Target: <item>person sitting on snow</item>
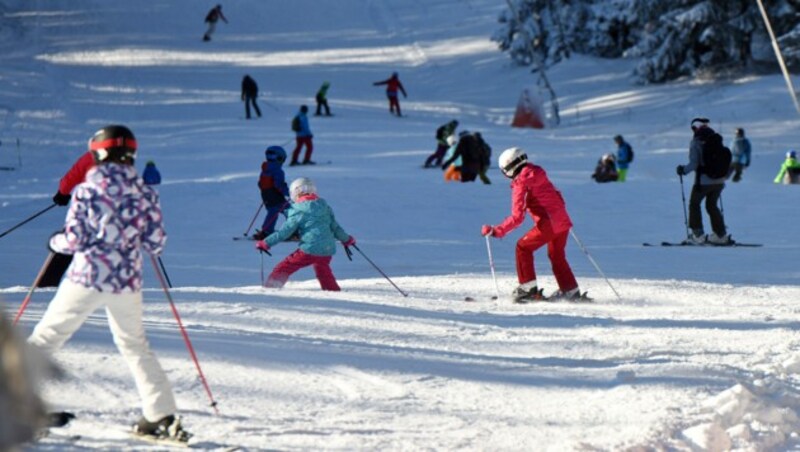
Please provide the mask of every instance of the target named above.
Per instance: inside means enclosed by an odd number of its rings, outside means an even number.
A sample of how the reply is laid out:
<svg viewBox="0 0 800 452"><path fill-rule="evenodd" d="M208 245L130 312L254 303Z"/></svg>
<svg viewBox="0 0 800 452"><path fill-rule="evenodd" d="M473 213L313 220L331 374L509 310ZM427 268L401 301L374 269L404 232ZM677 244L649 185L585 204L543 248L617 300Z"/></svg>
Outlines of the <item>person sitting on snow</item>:
<svg viewBox="0 0 800 452"><path fill-rule="evenodd" d="M460 157L457 157L445 171L444 176L445 181L461 181L461 164L462 162ZM454 135L451 135L446 138L446 142L449 147L446 151L444 158L449 161L455 152L458 140Z"/></svg>
<svg viewBox="0 0 800 452"><path fill-rule="evenodd" d="M289 189L292 203L287 219L281 228L256 244L256 249L265 252L278 243L287 240L295 234L299 235L299 249L289 255L274 268L263 286L270 288L282 288L290 276L301 268L312 265L322 290L339 292L340 288L330 268L330 263L336 251L336 241L340 241L347 247L356 245L355 238L347 234L336 221L332 210L325 200L318 196L315 184L309 178L301 177L292 182Z"/></svg>
<svg viewBox="0 0 800 452"><path fill-rule="evenodd" d="M594 172L591 177L599 183L612 182L617 181L618 177L615 160L613 154L607 153L601 157L601 158L598 162Z"/></svg>
<svg viewBox="0 0 800 452"><path fill-rule="evenodd" d="M786 153L786 158L781 167L779 172L774 180L774 183L793 184L800 184L800 162L797 161L796 151L791 150Z"/></svg>

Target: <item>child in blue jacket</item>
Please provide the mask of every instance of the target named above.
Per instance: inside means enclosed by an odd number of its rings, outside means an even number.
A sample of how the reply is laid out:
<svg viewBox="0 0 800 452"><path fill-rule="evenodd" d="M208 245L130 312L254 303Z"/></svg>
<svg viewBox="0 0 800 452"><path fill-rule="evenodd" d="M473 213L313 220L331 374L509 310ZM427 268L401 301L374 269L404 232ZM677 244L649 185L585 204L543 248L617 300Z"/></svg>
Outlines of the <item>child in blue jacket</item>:
<svg viewBox="0 0 800 452"><path fill-rule="evenodd" d="M254 240L262 240L274 231L277 218L285 209L288 205L287 197L289 193L287 185L285 181L285 176L282 166L286 159L287 155L284 149L280 146L269 146L265 152L266 161L262 163L261 171L258 182L261 193L262 201L266 209L266 216L260 230L253 235Z"/></svg>
<svg viewBox="0 0 800 452"><path fill-rule="evenodd" d="M341 241L345 247L356 245L355 239L346 233L336 221L332 210L325 200L318 197L314 183L309 178L299 178L292 182L290 189L292 204L287 220L279 230L271 234L267 238L256 243L256 250L267 251L271 247L295 235L299 236L299 249L289 255L275 267L264 284L265 287L282 288L290 276L301 268L312 265L322 290L339 291L340 288L330 268L330 263L336 251L336 241Z"/></svg>

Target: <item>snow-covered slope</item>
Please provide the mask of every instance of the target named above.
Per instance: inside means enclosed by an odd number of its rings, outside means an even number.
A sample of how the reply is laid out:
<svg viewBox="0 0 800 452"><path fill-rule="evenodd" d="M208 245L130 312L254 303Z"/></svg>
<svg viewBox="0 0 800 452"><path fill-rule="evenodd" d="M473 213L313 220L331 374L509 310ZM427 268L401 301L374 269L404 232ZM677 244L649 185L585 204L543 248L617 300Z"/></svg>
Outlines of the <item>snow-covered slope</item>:
<svg viewBox="0 0 800 452"><path fill-rule="evenodd" d="M173 294L222 413L213 415L153 272L146 272L146 321L152 344L173 382L185 422L203 448L237 443L251 449L480 449L527 450L616 449L635 446L785 448L795 443L797 430L798 268L796 189L771 183L785 151L800 140L797 117L779 76L752 77L712 84L691 82L645 87L630 84L630 63L575 57L550 71L562 105L563 126L541 132L508 128L521 89L537 89L529 71L512 67L487 39L503 3L489 0L241 1L223 5L230 24L220 24L211 43L200 42L207 6L184 0L139 6L123 1L1 0L0 166L19 166L0 173L0 229L5 230L48 205L62 173L84 151L86 140L97 128L114 121L131 126L140 144L140 162L155 160L165 181L160 189L170 241L163 259L175 288ZM623 298L619 299L573 242L567 252L581 286L598 300L593 304L511 305L507 300L489 301L494 291L479 225L499 222L508 211L510 189L498 171L491 174L494 184L445 184L439 171L419 168L434 147L434 129L455 117L464 129L481 131L497 154L507 146L523 146L562 190L580 238ZM337 294L321 293L311 271L300 271L281 292L258 287L263 263L250 242L230 240L243 233L260 203L255 182L266 145L291 143L290 119L303 102L313 107L314 92L327 79L334 118L311 118L318 167L287 168L287 177L311 176L363 251L411 295L405 299L360 256L337 255L332 266L344 290ZM61 434L83 436L68 446L104 449L139 447L126 436L124 427L139 415L132 381L111 343L103 314L97 313L57 357L71 377L46 388L54 406L76 411L80 417ZM641 243L680 239L684 234L681 192L673 167L686 161L690 118L705 114L729 141L736 126L745 127L754 145L754 160L740 184L729 184L723 195L727 223L735 239L765 244L761 249L643 249ZM16 310L45 256L47 237L62 225L64 210L58 208L0 240L0 293L8 311ZM588 178L599 155L612 150L617 132L633 144L637 156L626 184L596 185ZM492 244L502 293L509 293L516 283L513 250L522 229ZM382 89L371 84L397 70L410 96L401 100L405 118L390 117ZM245 73L260 83L263 118L245 122L238 87ZM40 317L52 292L40 291L21 324L27 332ZM544 251L536 259L545 288L556 289ZM295 247L285 243L263 262L265 272ZM55 436L33 447L57 450L68 444Z"/></svg>

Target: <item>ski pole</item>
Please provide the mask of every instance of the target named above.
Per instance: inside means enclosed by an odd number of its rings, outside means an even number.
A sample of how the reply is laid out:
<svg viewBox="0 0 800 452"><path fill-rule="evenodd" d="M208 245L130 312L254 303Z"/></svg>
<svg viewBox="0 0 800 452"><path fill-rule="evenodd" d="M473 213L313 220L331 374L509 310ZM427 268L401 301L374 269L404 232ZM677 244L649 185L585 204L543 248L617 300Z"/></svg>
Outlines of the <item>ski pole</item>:
<svg viewBox="0 0 800 452"><path fill-rule="evenodd" d="M353 261L352 256L353 254L351 250L350 250L348 246L343 246L347 257L349 261Z"/></svg>
<svg viewBox="0 0 800 452"><path fill-rule="evenodd" d="M683 207L683 211L685 222L685 229L688 240L690 237L690 232L686 207L685 193L682 174L679 174Z"/></svg>
<svg viewBox="0 0 800 452"><path fill-rule="evenodd" d="M248 234L256 220L261 210L264 206L263 202L261 203L260 203L258 208L254 216L246 230L243 234L244 237L247 237Z"/></svg>
<svg viewBox="0 0 800 452"><path fill-rule="evenodd" d="M169 288L173 287L170 280L165 267L161 258L161 256L158 256L158 262L165 278Z"/></svg>
<svg viewBox="0 0 800 452"><path fill-rule="evenodd" d="M383 277L389 281L391 285L401 293L404 297L408 297L408 293L399 288L376 264L363 253L357 245L353 244L352 247L356 249Z"/></svg>
<svg viewBox="0 0 800 452"><path fill-rule="evenodd" d="M45 261L35 279L29 291L23 301L13 321L13 324L15 327L26 309L31 299L34 292L41 280L54 257L55 253L51 251L48 255Z"/></svg>
<svg viewBox="0 0 800 452"><path fill-rule="evenodd" d="M1 238L18 228L29 222L39 216L43 214L53 208L57 206L54 202L53 204L31 216L11 228L0 234L0 238Z"/></svg>
<svg viewBox="0 0 800 452"><path fill-rule="evenodd" d="M269 218L268 218L266 223L265 224L267 228L275 223L276 223L277 219L279 216L286 208L290 204L289 201L285 201L281 206L280 209Z"/></svg>
<svg viewBox="0 0 800 452"><path fill-rule="evenodd" d="M184 327L179 314L171 296L170 292L156 262L155 257L151 254L150 256L153 267L157 275L178 325L190 355L198 372L199 377L210 401L210 405L214 410L217 415L219 415L219 411L217 407L217 403L214 399L201 368L193 347L188 335Z"/></svg>
<svg viewBox="0 0 800 452"><path fill-rule="evenodd" d="M21 169L22 165L22 161L20 149L20 140L18 137L16 140L16 147L18 155L18 160L19 166Z"/></svg>
<svg viewBox="0 0 800 452"><path fill-rule="evenodd" d="M485 236L488 255L489 262L491 273L496 291L496 296L492 298L497 300L500 296L500 293L495 271L495 267L490 242L489 235L491 234L486 234Z"/></svg>
<svg viewBox="0 0 800 452"><path fill-rule="evenodd" d="M585 247L574 232L574 230L570 229L570 233L571 235L578 245L586 255L598 272L601 275L620 301L623 300L619 294L610 282L599 266L589 253Z"/></svg>

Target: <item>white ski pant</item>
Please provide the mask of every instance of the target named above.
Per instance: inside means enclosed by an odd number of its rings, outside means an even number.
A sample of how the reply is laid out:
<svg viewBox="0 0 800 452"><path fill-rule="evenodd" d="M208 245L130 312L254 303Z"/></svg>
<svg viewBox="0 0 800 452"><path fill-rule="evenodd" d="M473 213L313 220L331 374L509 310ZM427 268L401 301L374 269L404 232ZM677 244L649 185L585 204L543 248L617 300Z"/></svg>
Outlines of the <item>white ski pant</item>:
<svg viewBox="0 0 800 452"><path fill-rule="evenodd" d="M150 349L146 338L142 321L142 292L117 294L101 292L81 286L65 279L61 283L54 298L50 303L43 317L36 326L28 342L51 354L61 347L81 326L90 314L101 306L105 307L109 325L115 344L131 369L140 396L142 400L144 417L149 421L153 422L176 412L176 405L171 386L162 368Z"/></svg>

